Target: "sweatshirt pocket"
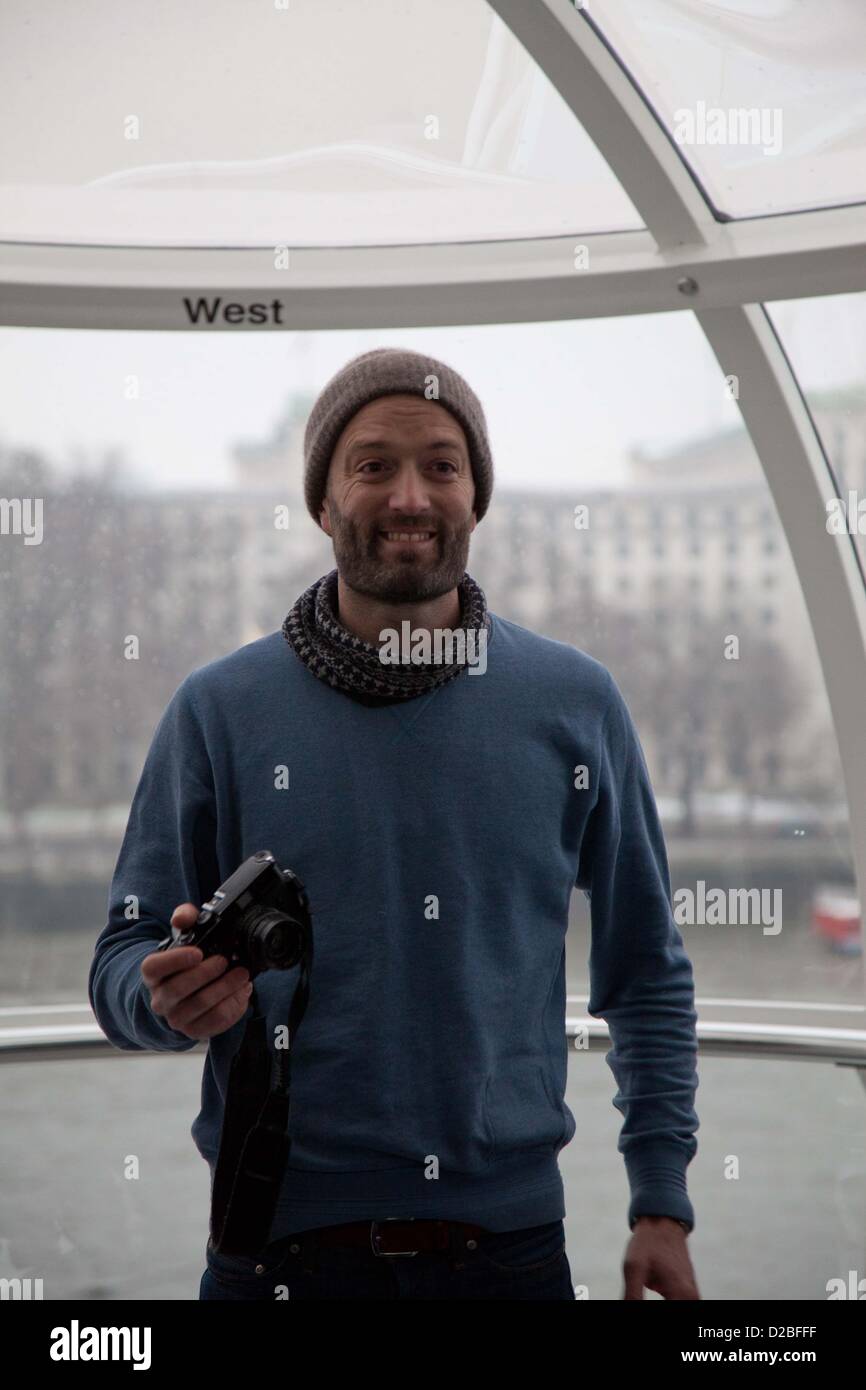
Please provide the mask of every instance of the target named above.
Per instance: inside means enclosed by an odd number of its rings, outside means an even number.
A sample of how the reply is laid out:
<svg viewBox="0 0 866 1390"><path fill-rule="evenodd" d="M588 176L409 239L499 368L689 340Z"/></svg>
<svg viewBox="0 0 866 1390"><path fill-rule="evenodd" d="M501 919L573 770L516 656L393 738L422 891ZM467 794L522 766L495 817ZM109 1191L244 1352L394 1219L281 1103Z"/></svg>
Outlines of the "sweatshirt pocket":
<svg viewBox="0 0 866 1390"><path fill-rule="evenodd" d="M510 1151L543 1147L558 1150L566 1136L567 1120L563 1109L553 1098L542 1066L528 1061L505 1063L491 1078L488 1094L488 1103L494 1154L499 1159L506 1157Z"/></svg>
<svg viewBox="0 0 866 1390"><path fill-rule="evenodd" d="M405 1094L394 1109L395 1130L400 1134L400 1147L430 1168L434 1159L443 1172L475 1174L486 1168L492 1160L493 1140L489 1119L488 1100L492 1079L488 1074L467 1069L457 1074L428 1078L426 1086L419 1085L409 1094Z"/></svg>
<svg viewBox="0 0 866 1390"><path fill-rule="evenodd" d="M492 1159L492 1135L488 1119L487 1094L492 1081L488 1072L467 1067L459 1072L417 1071L414 1084L407 1084L405 1076L385 1083L371 1076L350 1091L320 1084L292 1085L292 1168L337 1173L416 1171L426 1180L445 1173L480 1174Z"/></svg>

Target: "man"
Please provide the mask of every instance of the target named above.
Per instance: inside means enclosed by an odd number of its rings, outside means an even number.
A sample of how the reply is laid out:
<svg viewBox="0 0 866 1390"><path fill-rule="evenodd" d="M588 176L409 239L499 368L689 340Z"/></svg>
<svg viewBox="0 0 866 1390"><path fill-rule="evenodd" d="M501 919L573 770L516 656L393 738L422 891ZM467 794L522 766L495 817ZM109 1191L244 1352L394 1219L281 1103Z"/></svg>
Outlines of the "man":
<svg viewBox="0 0 866 1390"><path fill-rule="evenodd" d="M337 567L300 596L281 629L193 672L179 687L160 721L135 795L90 976L90 1003L109 1039L120 1048L182 1051L209 1039L195 1140L214 1174L229 1071L252 1003L247 971L187 946L155 952L169 924L189 926L201 905L247 856L265 848L301 879L309 894L315 955L307 1013L292 1042L291 1149L266 1247L248 1257L208 1250L201 1299L417 1298L575 1299L564 1243L564 1193L556 1155L575 1136L576 1120L566 1105L565 939L571 890L579 886L591 899L590 1013L608 1021L630 1199L624 1297L642 1299L645 1286L675 1300L699 1297L685 1241L694 1221L684 1173L697 1148L695 1011L692 971L672 916L666 852L643 753L622 696L608 670L581 650L541 637L488 611L484 594L466 572L470 534L489 506L494 472L482 405L458 372L434 358L399 349L378 349L353 359L327 384L312 409L305 435L305 499L312 515L332 539ZM257 977L254 992L272 1043L286 1019L297 973L272 970ZM422 641L450 634L446 659L395 659L394 633Z"/></svg>

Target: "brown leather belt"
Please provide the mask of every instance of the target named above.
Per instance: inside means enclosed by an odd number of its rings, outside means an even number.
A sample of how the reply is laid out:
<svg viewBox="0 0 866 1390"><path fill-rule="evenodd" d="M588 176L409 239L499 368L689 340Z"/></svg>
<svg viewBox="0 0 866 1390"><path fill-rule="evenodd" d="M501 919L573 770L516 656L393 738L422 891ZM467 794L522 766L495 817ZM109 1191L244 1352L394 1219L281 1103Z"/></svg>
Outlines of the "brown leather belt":
<svg viewBox="0 0 866 1390"><path fill-rule="evenodd" d="M365 1246L377 1255L410 1255L429 1250L450 1250L454 1236L464 1241L475 1240L486 1234L486 1230L476 1224L443 1220L415 1219L387 1219L383 1221L366 1221L319 1228L301 1233L292 1239L300 1241L310 1237L317 1246Z"/></svg>

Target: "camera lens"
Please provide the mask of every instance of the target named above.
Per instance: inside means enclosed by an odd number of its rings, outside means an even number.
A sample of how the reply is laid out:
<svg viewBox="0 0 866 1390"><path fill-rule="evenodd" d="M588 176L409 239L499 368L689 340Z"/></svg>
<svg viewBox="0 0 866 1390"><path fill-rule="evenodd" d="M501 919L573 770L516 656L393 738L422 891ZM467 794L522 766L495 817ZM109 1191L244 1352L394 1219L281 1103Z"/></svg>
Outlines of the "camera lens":
<svg viewBox="0 0 866 1390"><path fill-rule="evenodd" d="M302 928L299 922L273 908L262 907L249 910L245 917L248 931L248 947L251 961L258 970L279 969L288 969L293 967L301 957L303 942Z"/></svg>

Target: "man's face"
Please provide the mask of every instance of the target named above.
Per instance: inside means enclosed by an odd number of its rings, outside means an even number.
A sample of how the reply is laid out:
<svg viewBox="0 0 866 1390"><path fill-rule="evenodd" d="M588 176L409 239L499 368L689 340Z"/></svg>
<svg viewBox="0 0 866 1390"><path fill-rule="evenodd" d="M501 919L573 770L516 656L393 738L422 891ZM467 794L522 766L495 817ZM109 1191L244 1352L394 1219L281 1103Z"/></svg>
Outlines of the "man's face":
<svg viewBox="0 0 866 1390"><path fill-rule="evenodd" d="M323 528L332 538L338 571L348 587L381 601L407 603L439 597L457 587L467 567L470 534L475 528L474 486L467 440L461 425L440 403L413 395L401 394L378 398L361 408L350 420L337 441L329 471L321 517Z"/></svg>

